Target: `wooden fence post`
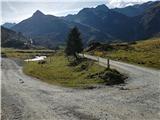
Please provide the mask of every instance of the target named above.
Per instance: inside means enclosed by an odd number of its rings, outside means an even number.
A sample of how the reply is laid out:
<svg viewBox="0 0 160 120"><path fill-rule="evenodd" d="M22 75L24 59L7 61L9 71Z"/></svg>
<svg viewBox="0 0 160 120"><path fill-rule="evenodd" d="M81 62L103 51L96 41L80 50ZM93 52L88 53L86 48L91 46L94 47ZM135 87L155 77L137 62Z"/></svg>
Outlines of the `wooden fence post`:
<svg viewBox="0 0 160 120"><path fill-rule="evenodd" d="M108 57L107 62L107 68L110 69L110 61Z"/></svg>
<svg viewBox="0 0 160 120"><path fill-rule="evenodd" d="M27 63L29 63L29 55L27 55Z"/></svg>

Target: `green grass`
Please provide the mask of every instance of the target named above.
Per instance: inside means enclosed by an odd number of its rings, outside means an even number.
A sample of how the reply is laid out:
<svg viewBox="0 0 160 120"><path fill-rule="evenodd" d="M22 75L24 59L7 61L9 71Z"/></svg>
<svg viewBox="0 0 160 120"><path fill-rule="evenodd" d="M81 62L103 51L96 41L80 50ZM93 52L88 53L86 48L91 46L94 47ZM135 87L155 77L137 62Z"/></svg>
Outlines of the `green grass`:
<svg viewBox="0 0 160 120"><path fill-rule="evenodd" d="M94 54L92 50L92 53L95 55L100 55L104 57L108 57L112 59L126 62L134 64L138 64L139 65L153 68L160 69L160 38L153 38L149 40L136 42L136 44L129 44L122 46L117 45L113 45L113 50L107 51L96 51L95 49Z"/></svg>
<svg viewBox="0 0 160 120"><path fill-rule="evenodd" d="M38 78L43 81L51 84L68 87L81 88L93 88L94 85L99 84L106 84L110 82L111 81L107 81L111 78L109 76L107 77L106 75L106 79L103 79L101 74L103 73L112 72L109 70L106 71L106 69L104 67L100 66L94 62L86 59L83 59L78 65L70 64L62 51L55 52L51 50L25 50L6 48L2 48L2 52L3 56L5 55L6 57L13 58L17 58L22 60L23 61L25 59L32 58L36 55L48 55L51 57L47 57L46 62L45 64L40 64L37 62L23 62L23 70L25 74ZM93 78L89 76L94 76L92 75L97 75L97 76ZM113 79L111 79L113 82L114 77L113 75ZM113 72L113 74L115 74L116 75L117 74Z"/></svg>
<svg viewBox="0 0 160 120"><path fill-rule="evenodd" d="M68 87L74 87L83 88L91 86L97 84L104 83L104 80L97 78L91 79L86 76L90 76L88 75L93 74L99 72L104 71L105 68L98 65L91 61L90 62L86 60L76 66L69 66L69 62L68 62L67 58L65 58L63 54L58 54L57 52L51 59L47 59L47 63L45 64L39 64L36 62L30 62L25 64L23 68L24 73L26 73L26 74L40 79L45 82L52 84ZM86 69L82 69L82 66L87 66Z"/></svg>
<svg viewBox="0 0 160 120"><path fill-rule="evenodd" d="M55 52L52 50L46 50L48 49L40 50L34 50L30 49L26 50L17 49L7 48L2 48L1 51L2 55L5 55L6 57L13 58L25 59L32 58L35 56L39 56L44 55L48 56L49 55L53 55Z"/></svg>
<svg viewBox="0 0 160 120"><path fill-rule="evenodd" d="M134 51L130 50L128 51L122 50L117 50L119 51L115 51L107 54L109 55L106 55L112 59L123 61L128 62L133 64L137 64L143 66L155 68L160 69L160 57L157 55L160 55L160 52L156 51L158 52L152 52L148 51L144 52L140 51Z"/></svg>

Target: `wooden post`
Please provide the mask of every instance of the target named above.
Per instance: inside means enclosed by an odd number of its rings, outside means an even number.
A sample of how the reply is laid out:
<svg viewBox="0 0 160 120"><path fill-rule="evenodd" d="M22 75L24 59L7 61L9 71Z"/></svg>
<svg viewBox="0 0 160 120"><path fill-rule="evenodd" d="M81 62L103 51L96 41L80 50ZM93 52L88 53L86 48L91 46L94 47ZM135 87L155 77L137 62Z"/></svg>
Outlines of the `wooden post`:
<svg viewBox="0 0 160 120"><path fill-rule="evenodd" d="M110 69L110 62L108 57L107 62L107 68Z"/></svg>
<svg viewBox="0 0 160 120"><path fill-rule="evenodd" d="M100 65L100 57L98 57L98 62Z"/></svg>
<svg viewBox="0 0 160 120"><path fill-rule="evenodd" d="M29 63L29 55L27 55L27 63Z"/></svg>

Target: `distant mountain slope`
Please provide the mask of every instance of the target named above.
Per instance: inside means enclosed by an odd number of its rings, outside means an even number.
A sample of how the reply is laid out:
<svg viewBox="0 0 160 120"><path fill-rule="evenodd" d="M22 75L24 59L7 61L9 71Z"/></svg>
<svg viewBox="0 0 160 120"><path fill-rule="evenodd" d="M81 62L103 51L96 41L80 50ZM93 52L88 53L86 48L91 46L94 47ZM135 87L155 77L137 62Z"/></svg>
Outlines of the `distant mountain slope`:
<svg viewBox="0 0 160 120"><path fill-rule="evenodd" d="M109 36L92 27L73 22L70 22L55 16L49 15L44 15L41 11L37 10L33 15L33 16L21 22L13 27L12 28L13 30L24 33L24 34L33 38L34 40L35 38L36 43L39 44L50 46L51 45L55 45L59 43L64 43L65 39L66 40L68 33L72 27L77 26L80 30L85 41L83 42L86 42L91 39L106 40L110 37Z"/></svg>
<svg viewBox="0 0 160 120"><path fill-rule="evenodd" d="M152 2L154 1L150 1L142 4L137 4L132 6L128 6L124 8L114 8L113 10L120 13L124 14L124 15L132 17L137 16L142 14L148 9L154 6L159 3L160 3L160 1Z"/></svg>
<svg viewBox="0 0 160 120"><path fill-rule="evenodd" d="M142 24L144 30L146 35L146 37L154 36L160 34L160 1L159 3L152 7L148 10L146 10L144 14L140 16L140 24Z"/></svg>
<svg viewBox="0 0 160 120"><path fill-rule="evenodd" d="M21 32L25 34L26 35L34 37L36 36L40 36L44 35L42 36L48 35L52 33L57 37L57 38L62 40L63 39L65 34L68 32L68 27L65 21L61 19L60 19L57 17L49 15L45 15L41 12L40 11L36 11L33 15L33 16L25 20L24 20L18 24L11 28L13 29L13 30ZM60 30L64 35L60 35L59 32Z"/></svg>
<svg viewBox="0 0 160 120"><path fill-rule="evenodd" d="M17 24L15 23L10 23L6 22L8 23L4 23L2 26L6 28L10 28L14 26L15 25Z"/></svg>
<svg viewBox="0 0 160 120"><path fill-rule="evenodd" d="M132 42L130 41L145 39L156 35L160 35L160 2L156 1L158 2L150 2L139 5L137 7L143 9L143 13L137 16L133 17L129 17L112 9L110 9L106 6L104 5L100 5L94 8L85 8L81 10L78 14L73 15L69 15L65 17L58 17L50 15L46 15L41 12L42 11L37 11L29 18L17 24L14 27L10 28L18 32L22 32L24 35L32 37L36 44L39 45L47 46L48 47L55 46L58 44L65 43L69 30L75 26L77 26L82 34L82 38L84 43L86 43L92 40L97 41L102 41L106 42L111 41L121 41ZM149 8L145 7L148 6L153 6ZM133 6L134 7L137 5Z"/></svg>
<svg viewBox="0 0 160 120"><path fill-rule="evenodd" d="M65 17L64 19L67 20L77 22L79 23L88 25L100 30L101 31L105 33L107 33L114 37L115 39L128 40L133 40L138 38L135 38L135 28L136 30L135 24L136 24L134 20L129 17L126 16L120 13L114 11L108 8L108 7L104 5L100 5L95 8L85 8L81 10L78 14L74 15L70 15Z"/></svg>
<svg viewBox="0 0 160 120"><path fill-rule="evenodd" d="M149 2L139 5L131 6L131 7L143 10L143 11L140 15L133 17L128 17L118 12L116 12L112 9L107 8L105 5L101 5L95 8L85 8L81 10L78 14L74 15L69 15L63 18L70 21L80 22L79 23L88 25L100 30L101 31L109 34L115 38L124 41L128 41L145 39L153 36L154 35L159 35L160 31L160 22L159 18L160 14L160 8L159 6L160 2L158 1L154 2Z"/></svg>
<svg viewBox="0 0 160 120"><path fill-rule="evenodd" d="M20 33L18 33L12 30L2 27L1 28L1 46L3 47L7 47L20 48L24 48L25 44L23 43L27 42L27 39Z"/></svg>

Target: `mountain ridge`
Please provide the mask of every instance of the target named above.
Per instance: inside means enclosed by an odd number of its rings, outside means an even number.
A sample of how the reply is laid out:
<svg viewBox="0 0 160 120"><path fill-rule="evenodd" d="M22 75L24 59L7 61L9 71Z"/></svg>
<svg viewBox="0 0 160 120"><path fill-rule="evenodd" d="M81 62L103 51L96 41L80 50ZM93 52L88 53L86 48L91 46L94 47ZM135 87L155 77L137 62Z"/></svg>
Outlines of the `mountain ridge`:
<svg viewBox="0 0 160 120"><path fill-rule="evenodd" d="M147 34L149 30L150 29L145 29L146 26L152 26L151 22L157 21L157 26L159 26L160 22L155 19L159 20L159 16L157 17L152 17L151 21L144 24L145 20L143 20L143 16L147 21L148 20L150 15L156 16L159 14L151 9L151 8L144 11L143 14L134 17L130 17L121 13L117 12L112 9L109 9L106 5L102 4L94 8L84 8L76 14L74 15L70 15L63 17L58 17L51 15L45 15L45 14L38 10L29 18L25 20L24 20L13 27L11 28L16 31L21 32L25 35L31 37L37 41L37 44L45 44L52 45L62 43L64 43L67 38L67 33L68 35L69 30L75 26L77 26L82 34L83 41L85 44L92 40L108 42L117 40L120 41L127 41L131 42L132 41L141 39L145 39L152 36L157 32L159 32L159 28L158 30L154 32L154 28L152 33L148 35ZM158 4L159 4L159 2L155 2L153 7ZM160 8L158 5L157 9L159 10ZM152 11L148 14L147 11ZM139 5L142 6L144 5Z"/></svg>
<svg viewBox="0 0 160 120"><path fill-rule="evenodd" d="M111 10L114 10L115 11L123 14L130 17L134 17L142 14L148 9L154 6L155 5L160 3L160 1L150 1L146 2L142 4L136 4L131 6L127 6L123 8L115 8Z"/></svg>
<svg viewBox="0 0 160 120"><path fill-rule="evenodd" d="M14 31L9 29L2 26L1 27L1 46L4 47L9 47L18 48L22 48L26 47L25 44L26 43L29 41L24 35L23 37L23 34L19 32L20 33L18 33Z"/></svg>
<svg viewBox="0 0 160 120"><path fill-rule="evenodd" d="M36 40L38 42L36 43L41 42L41 44L46 44L50 46L51 44L53 45L59 43L64 43L67 38L67 33L68 35L69 30L75 26L77 26L80 30L84 39L86 38L88 39L95 38L105 40L103 39L107 38L107 34L101 33L97 30L93 28L86 25L81 24L73 22L70 22L58 17L50 15L46 15L42 13L36 11L31 17L22 21L18 24L11 28L13 30L24 33L24 35L29 36ZM42 39L39 42L38 40L38 39ZM48 42L43 42L46 40ZM99 34L101 35L98 35Z"/></svg>
<svg viewBox="0 0 160 120"><path fill-rule="evenodd" d="M7 22L3 24L2 25L2 26L9 29L16 25L16 23L11 23Z"/></svg>

